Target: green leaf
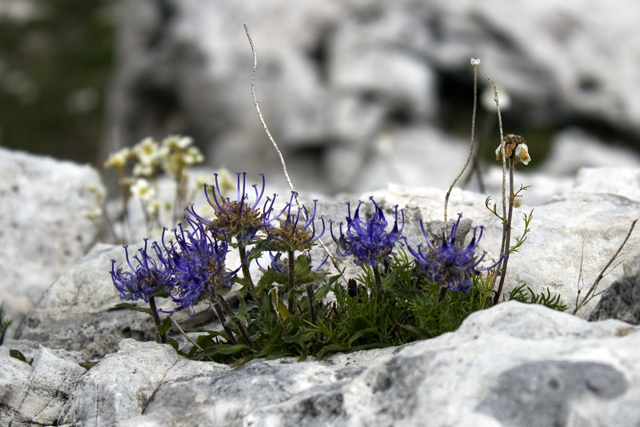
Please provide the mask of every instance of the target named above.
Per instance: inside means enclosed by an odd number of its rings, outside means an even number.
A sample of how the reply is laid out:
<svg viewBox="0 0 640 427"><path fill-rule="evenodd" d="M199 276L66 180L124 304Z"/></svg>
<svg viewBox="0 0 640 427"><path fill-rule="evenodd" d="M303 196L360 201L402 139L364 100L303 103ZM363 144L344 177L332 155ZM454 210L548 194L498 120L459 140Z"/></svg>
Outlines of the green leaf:
<svg viewBox="0 0 640 427"><path fill-rule="evenodd" d="M152 315L151 310L150 308L137 306L133 304L129 303L120 303L115 305L116 308L125 308L134 311L142 312L147 314Z"/></svg>
<svg viewBox="0 0 640 427"><path fill-rule="evenodd" d="M20 351L12 349L10 349L9 352L10 357L17 359L25 363L28 363L25 357Z"/></svg>
<svg viewBox="0 0 640 427"><path fill-rule="evenodd" d="M172 321L170 316L167 316L157 328L158 333L162 335L167 333L167 332L172 326Z"/></svg>
<svg viewBox="0 0 640 427"><path fill-rule="evenodd" d="M319 360L321 358L328 353L341 352L348 352L352 349L349 345L345 344L338 345L332 344L325 346L320 350L316 356Z"/></svg>
<svg viewBox="0 0 640 427"><path fill-rule="evenodd" d="M273 283L286 284L288 283L288 277L285 275L277 272L273 270L269 269L263 275L260 279L256 287L256 294L261 294L266 287L273 284Z"/></svg>
<svg viewBox="0 0 640 427"><path fill-rule="evenodd" d="M88 370L89 370L93 367L99 363L97 362L82 362L78 365Z"/></svg>
<svg viewBox="0 0 640 427"><path fill-rule="evenodd" d="M277 302L277 309L281 319L285 322L290 316L290 314L286 306L282 300L283 299L278 299Z"/></svg>

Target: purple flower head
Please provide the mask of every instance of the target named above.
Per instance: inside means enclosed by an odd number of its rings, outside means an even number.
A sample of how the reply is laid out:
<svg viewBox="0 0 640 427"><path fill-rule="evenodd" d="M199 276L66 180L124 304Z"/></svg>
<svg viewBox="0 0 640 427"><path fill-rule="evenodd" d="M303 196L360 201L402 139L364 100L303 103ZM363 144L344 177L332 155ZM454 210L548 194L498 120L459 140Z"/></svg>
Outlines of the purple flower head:
<svg viewBox="0 0 640 427"><path fill-rule="evenodd" d="M350 203L347 203L348 207L347 226L343 232L343 223L339 222L339 235L338 239L333 233L333 224L331 224L332 237L337 244L336 254L343 257L353 255L355 264L361 264L376 265L384 260L388 260L390 255L393 255L393 247L399 239L404 226L404 211L401 209L402 219L402 226L398 229L398 205L395 206L395 221L392 230L387 233L386 228L388 224L382 210L370 196L375 208L374 214L366 220L362 219L359 212L362 202L359 203L352 217Z"/></svg>
<svg viewBox="0 0 640 427"><path fill-rule="evenodd" d="M282 252L276 252L275 256L272 252L269 252L269 256L271 260L268 267L269 268L281 274L285 274L288 268L282 260L281 261ZM263 268L257 260L256 261L259 268L263 273L267 271L267 269Z"/></svg>
<svg viewBox="0 0 640 427"><path fill-rule="evenodd" d="M265 211L265 216L263 220L263 225L266 232L272 239L270 243L270 249L277 251L301 251L310 248L315 240L317 240L324 234L325 228L324 218L320 217L322 224L322 231L318 233L315 225L315 221L317 210L317 200L314 200L314 208L311 214L304 205L296 211L292 211L294 200L296 193L292 191L290 200L278 215L272 216L273 211L273 202L269 209ZM279 226L274 226L273 223L279 219Z"/></svg>
<svg viewBox="0 0 640 427"><path fill-rule="evenodd" d="M186 210L199 221L207 225L207 229L211 229L218 239L222 239L223 233L228 239L235 237L239 243L245 245L254 240L256 233L263 227L262 220L265 214L258 207L265 190L265 181L264 174L262 174L262 189L258 191L258 186L254 184L255 199L253 204L249 204L249 196L245 193L246 187L246 173L237 173L237 191L236 200L232 200L223 196L218 180L218 174L215 173L215 185L204 185L205 196L210 206L214 209L216 217L212 220L208 220L198 215L192 207ZM273 199L267 198L264 209L271 202L272 207ZM212 198L207 189L211 189Z"/></svg>
<svg viewBox="0 0 640 427"><path fill-rule="evenodd" d="M207 234L202 224L188 217L185 217L191 226L191 230L185 230L180 223L174 231L175 241L170 242L170 246L166 246L163 241L166 256L163 256L158 246L154 247L165 267L163 273L159 275L159 281L171 288L171 297L178 306L172 312L187 309L193 313L193 306L205 298L212 300L216 295L216 290L219 285L230 287L238 270L227 272L224 264L226 255L228 251L228 243L226 239L218 239Z"/></svg>
<svg viewBox="0 0 640 427"><path fill-rule="evenodd" d="M422 244L415 250L407 244L409 250L425 273L428 279L443 286L452 291L461 291L464 295L471 290L473 285L471 278L475 275L479 275L481 271L485 271L494 267L499 263L483 268L477 268L487 253L485 251L478 259L475 252L483 232L482 225L478 236L477 227L473 229L473 237L467 246L456 246L456 235L462 214L458 214L458 221L453 225L449 238L446 237L444 227L442 231L442 242L437 242L435 246L427 236L422 221L420 221L423 233L427 242L428 250L425 254L422 250Z"/></svg>
<svg viewBox="0 0 640 427"><path fill-rule="evenodd" d="M129 258L128 251L128 246L124 246L127 264L129 265L131 271L124 271L119 267L115 269L116 260L112 260L112 268L110 272L114 285L120 293L120 299L137 301L141 298L148 303L151 296L156 292L158 285L158 270L156 261L148 256L147 249L148 239L144 239L145 245L138 250L139 254L134 255L133 258L137 263L136 267L133 266Z"/></svg>

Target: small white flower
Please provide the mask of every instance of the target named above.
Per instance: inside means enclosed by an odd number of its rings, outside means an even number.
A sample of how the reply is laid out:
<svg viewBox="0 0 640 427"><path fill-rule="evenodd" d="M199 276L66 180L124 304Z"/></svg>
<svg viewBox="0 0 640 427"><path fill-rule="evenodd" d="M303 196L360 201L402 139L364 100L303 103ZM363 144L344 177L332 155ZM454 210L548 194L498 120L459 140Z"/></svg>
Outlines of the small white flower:
<svg viewBox="0 0 640 427"><path fill-rule="evenodd" d="M121 169L126 166L127 161L131 154L131 151L127 148L125 148L110 154L108 159L103 166L106 168Z"/></svg>
<svg viewBox="0 0 640 427"><path fill-rule="evenodd" d="M531 159L528 152L528 147L526 143L521 143L516 146L515 151L515 160L516 162L520 162L526 165L530 162Z"/></svg>
<svg viewBox="0 0 640 427"><path fill-rule="evenodd" d="M150 137L143 140L134 146L133 150L137 157L140 163L146 165L152 165L156 163L158 159L159 155L158 148L158 143Z"/></svg>
<svg viewBox="0 0 640 427"><path fill-rule="evenodd" d="M479 66L481 63L481 59L471 58L470 62L472 66Z"/></svg>
<svg viewBox="0 0 640 427"><path fill-rule="evenodd" d="M139 177L147 177L151 178L153 175L155 170L154 165L150 164L143 164L139 163L134 166L133 172L134 176Z"/></svg>
<svg viewBox="0 0 640 427"><path fill-rule="evenodd" d="M155 189L151 187L148 181L144 178L140 178L135 181L130 187L130 191L133 198L145 201L149 201L155 198Z"/></svg>
<svg viewBox="0 0 640 427"><path fill-rule="evenodd" d="M166 137L162 142L162 146L174 150L185 150L191 146L193 142L192 138L188 136L172 135Z"/></svg>
<svg viewBox="0 0 640 427"><path fill-rule="evenodd" d="M157 200L150 200L146 205L146 207L147 211L150 216L156 216L158 213L161 206L160 202Z"/></svg>

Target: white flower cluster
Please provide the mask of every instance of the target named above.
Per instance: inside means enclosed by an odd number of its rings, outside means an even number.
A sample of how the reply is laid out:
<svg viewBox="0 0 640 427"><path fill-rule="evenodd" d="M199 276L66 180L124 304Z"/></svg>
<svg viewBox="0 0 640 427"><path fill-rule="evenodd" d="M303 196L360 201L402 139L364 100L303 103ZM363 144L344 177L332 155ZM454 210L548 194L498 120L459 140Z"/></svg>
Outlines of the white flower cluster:
<svg viewBox="0 0 640 427"><path fill-rule="evenodd" d="M204 157L196 146L194 146L192 138L187 136L172 135L165 138L162 142L162 146L158 152L162 163L162 167L165 172L170 174L177 179L182 179L186 169L195 164L203 163Z"/></svg>
<svg viewBox="0 0 640 427"><path fill-rule="evenodd" d="M175 209L187 202L188 194L187 188L188 178L188 170L191 166L204 162L204 157L198 148L194 145L192 137L177 135L170 135L159 143L151 137L146 138L129 148L124 148L111 154L103 166L114 170L118 176L123 193L124 206L130 198L138 200L142 203L148 225L156 227L160 229L159 212L162 207L168 210L172 208L171 203L157 200L157 179L161 172L169 173L176 182L176 197L174 203L174 216L179 216L182 208Z"/></svg>

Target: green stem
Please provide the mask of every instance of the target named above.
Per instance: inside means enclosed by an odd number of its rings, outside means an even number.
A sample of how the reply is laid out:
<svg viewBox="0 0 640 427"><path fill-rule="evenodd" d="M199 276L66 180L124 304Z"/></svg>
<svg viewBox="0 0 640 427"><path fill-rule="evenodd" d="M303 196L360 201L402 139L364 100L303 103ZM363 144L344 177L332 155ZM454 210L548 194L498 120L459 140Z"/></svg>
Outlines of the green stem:
<svg viewBox="0 0 640 427"><path fill-rule="evenodd" d="M503 248L502 252L504 257L501 267L501 275L499 285L496 293L494 297L493 306L498 304L506 277L507 268L510 251L510 239L512 219L512 215L515 201L513 184L514 176L514 162L510 158L509 163L509 168L510 172L509 177L510 192L508 214L506 221L503 243Z"/></svg>
<svg viewBox="0 0 640 427"><path fill-rule="evenodd" d="M150 307L152 316L154 320L156 326L156 330L162 323L158 314L156 305L154 297L152 296L149 300ZM164 334L160 334L161 342L165 345L167 341L166 338L166 334L162 333Z"/></svg>
<svg viewBox="0 0 640 427"><path fill-rule="evenodd" d="M245 340L249 346L253 349L254 347L253 343L249 336L248 332L244 325L239 319L235 318L235 314L227 302L223 297L218 297L218 300L223 308L227 313L230 316L234 318L233 321L238 327Z"/></svg>
<svg viewBox="0 0 640 427"><path fill-rule="evenodd" d="M376 291L378 296L379 301L382 297L382 291L383 293L382 287L381 278L379 270L378 265L374 265L373 264L372 269L374 273L376 287Z"/></svg>
<svg viewBox="0 0 640 427"><path fill-rule="evenodd" d="M237 344L235 337L232 332L227 325L227 321L222 308L219 302L217 296L213 305L217 315L228 337L229 343L234 345Z"/></svg>
<svg viewBox="0 0 640 427"><path fill-rule="evenodd" d="M316 322L315 299L313 288L313 285L310 283L306 285L306 289L309 306L311 318L311 321L314 325Z"/></svg>
<svg viewBox="0 0 640 427"><path fill-rule="evenodd" d="M255 298L257 297L255 294L255 286L252 280L248 263L244 262L247 256L246 253L246 248L244 244L238 241L238 248L241 262L243 262L242 267L243 277L247 280L249 293Z"/></svg>
<svg viewBox="0 0 640 427"><path fill-rule="evenodd" d="M441 285L438 299L438 303L442 302L444 299L447 292L448 288L447 286L442 286Z"/></svg>
<svg viewBox="0 0 640 427"><path fill-rule="evenodd" d="M290 250L288 252L288 288L289 292L288 309L290 314L294 313L295 300L293 292L295 283L295 268L294 251Z"/></svg>

